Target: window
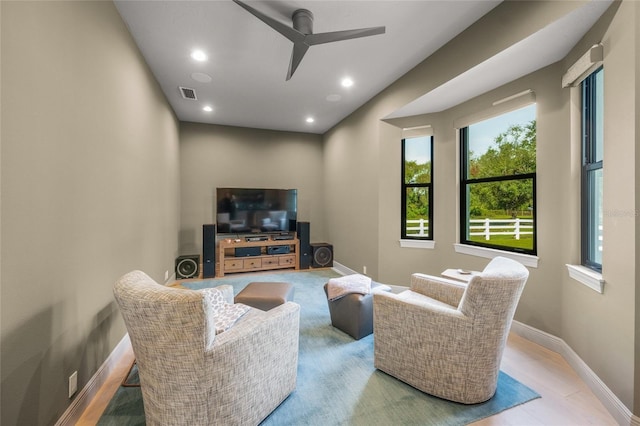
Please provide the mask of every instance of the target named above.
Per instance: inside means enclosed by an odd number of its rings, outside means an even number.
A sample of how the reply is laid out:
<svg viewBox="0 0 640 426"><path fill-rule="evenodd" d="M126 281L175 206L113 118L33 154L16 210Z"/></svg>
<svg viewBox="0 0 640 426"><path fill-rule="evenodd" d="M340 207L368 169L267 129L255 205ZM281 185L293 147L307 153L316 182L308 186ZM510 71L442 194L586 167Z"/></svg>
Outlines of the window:
<svg viewBox="0 0 640 426"><path fill-rule="evenodd" d="M598 271L602 271L602 239L603 217L603 95L603 68L599 68L581 83L582 105L582 198L582 220L581 224L582 240L582 265Z"/></svg>
<svg viewBox="0 0 640 426"><path fill-rule="evenodd" d="M461 192L460 196L461 216L461 243L536 255L536 105L532 104L526 107L479 122L460 129L461 151Z"/></svg>
<svg viewBox="0 0 640 426"><path fill-rule="evenodd" d="M433 219L432 208L433 202L432 173L433 169L432 158L433 136L421 136L412 138L406 138L402 140L402 163L401 238L406 239L418 239L433 240Z"/></svg>

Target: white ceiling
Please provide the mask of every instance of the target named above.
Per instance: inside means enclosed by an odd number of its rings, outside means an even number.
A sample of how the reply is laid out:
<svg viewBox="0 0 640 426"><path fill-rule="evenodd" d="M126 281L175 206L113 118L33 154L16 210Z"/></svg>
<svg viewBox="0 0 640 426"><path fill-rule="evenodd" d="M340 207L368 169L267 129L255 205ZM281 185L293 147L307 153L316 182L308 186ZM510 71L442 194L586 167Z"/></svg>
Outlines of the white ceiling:
<svg viewBox="0 0 640 426"><path fill-rule="evenodd" d="M378 26L386 26L386 34L320 45L311 47L291 80L285 81L292 48L291 42L230 0L204 1L149 1L115 0L116 6L179 120L185 121L322 134L392 83L500 3L496 0L328 1L248 1L249 5L290 26L292 12L303 7L314 13L314 33ZM611 1L592 1L523 41L409 104L392 115L398 117L442 110L561 59L602 14ZM200 64L189 57L195 47L208 53L208 60ZM195 89L198 100L186 100L181 95L179 86ZM211 76L211 81L205 84L192 78L195 72ZM340 87L340 79L350 76L356 84L349 88ZM210 104L214 111L206 113L201 109ZM306 116L314 117L315 123L305 123Z"/></svg>

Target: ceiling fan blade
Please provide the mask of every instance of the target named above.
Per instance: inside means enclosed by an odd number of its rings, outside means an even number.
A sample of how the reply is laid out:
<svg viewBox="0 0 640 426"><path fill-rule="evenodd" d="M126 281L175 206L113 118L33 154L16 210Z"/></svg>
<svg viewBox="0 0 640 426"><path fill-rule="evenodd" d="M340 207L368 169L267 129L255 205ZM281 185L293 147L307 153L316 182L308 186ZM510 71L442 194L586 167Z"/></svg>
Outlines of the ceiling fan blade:
<svg viewBox="0 0 640 426"><path fill-rule="evenodd" d="M232 0L237 4L259 19L282 35L294 43L302 41L305 35L295 29L280 22L238 0Z"/></svg>
<svg viewBox="0 0 640 426"><path fill-rule="evenodd" d="M375 27L340 31L311 34L306 35L305 42L309 45L315 45L363 37L371 36L385 33L385 26L380 27Z"/></svg>
<svg viewBox="0 0 640 426"><path fill-rule="evenodd" d="M288 82L293 75L295 71L299 65L308 49L309 49L309 45L305 43L302 42L298 43L294 43L294 45L292 53L289 67L286 79Z"/></svg>

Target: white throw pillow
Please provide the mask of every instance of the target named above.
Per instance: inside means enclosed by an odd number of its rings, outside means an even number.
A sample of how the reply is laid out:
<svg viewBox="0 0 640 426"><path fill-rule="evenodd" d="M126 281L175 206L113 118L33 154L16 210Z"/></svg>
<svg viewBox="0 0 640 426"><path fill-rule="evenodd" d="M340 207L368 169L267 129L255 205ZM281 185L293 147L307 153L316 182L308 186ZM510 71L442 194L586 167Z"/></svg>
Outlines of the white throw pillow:
<svg viewBox="0 0 640 426"><path fill-rule="evenodd" d="M228 329L243 315L251 308L242 304L230 304L226 301L222 292L216 288L207 288L202 290L203 296L203 307L205 311L207 324L207 346L212 345L216 335Z"/></svg>

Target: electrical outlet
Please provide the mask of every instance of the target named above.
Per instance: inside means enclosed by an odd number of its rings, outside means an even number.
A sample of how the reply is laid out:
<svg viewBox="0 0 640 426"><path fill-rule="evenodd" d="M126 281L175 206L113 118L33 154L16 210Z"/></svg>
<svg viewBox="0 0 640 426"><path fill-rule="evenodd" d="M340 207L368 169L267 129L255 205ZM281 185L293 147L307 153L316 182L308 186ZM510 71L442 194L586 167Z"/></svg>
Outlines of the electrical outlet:
<svg viewBox="0 0 640 426"><path fill-rule="evenodd" d="M367 267L365 266L363 266L363 274L366 275L367 273Z"/></svg>
<svg viewBox="0 0 640 426"><path fill-rule="evenodd" d="M77 371L75 371L69 378L69 398L72 398L73 396L77 391Z"/></svg>
<svg viewBox="0 0 640 426"><path fill-rule="evenodd" d="M169 278L169 272L167 269L165 272L165 283Z"/></svg>

